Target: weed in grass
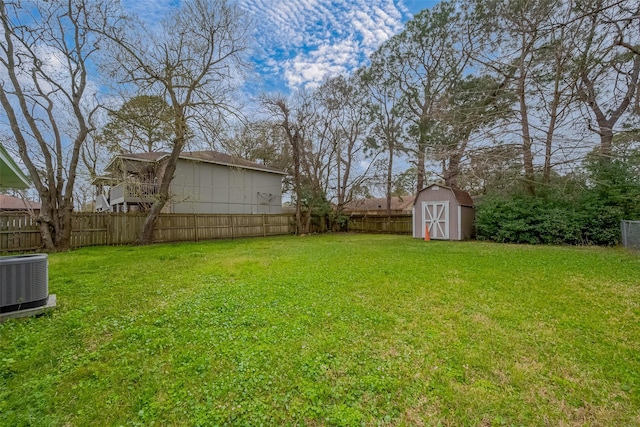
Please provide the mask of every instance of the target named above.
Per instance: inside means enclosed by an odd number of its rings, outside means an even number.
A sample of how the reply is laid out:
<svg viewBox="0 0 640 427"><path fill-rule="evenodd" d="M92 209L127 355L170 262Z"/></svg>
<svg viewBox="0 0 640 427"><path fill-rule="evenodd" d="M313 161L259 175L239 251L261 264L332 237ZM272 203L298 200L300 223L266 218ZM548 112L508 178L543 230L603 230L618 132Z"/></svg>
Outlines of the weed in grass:
<svg viewBox="0 0 640 427"><path fill-rule="evenodd" d="M59 307L49 316L9 321L0 325L0 425L556 425L640 425L640 283L640 259L617 249L515 246L470 242L422 242L404 236L336 235L190 243L142 247L90 248L50 256L50 291L58 295Z"/></svg>

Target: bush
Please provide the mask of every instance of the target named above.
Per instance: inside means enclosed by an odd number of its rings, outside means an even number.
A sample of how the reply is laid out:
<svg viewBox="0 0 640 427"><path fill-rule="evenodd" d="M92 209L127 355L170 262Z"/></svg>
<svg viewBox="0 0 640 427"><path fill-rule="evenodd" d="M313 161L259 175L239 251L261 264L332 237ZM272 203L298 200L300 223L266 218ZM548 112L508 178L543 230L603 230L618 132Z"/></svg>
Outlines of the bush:
<svg viewBox="0 0 640 427"><path fill-rule="evenodd" d="M492 197L483 201L476 211L476 219L477 235L479 239L496 241L506 243L551 244L577 244L581 243L580 227L576 219L578 215L566 205L541 198L529 197L521 195Z"/></svg>
<svg viewBox="0 0 640 427"><path fill-rule="evenodd" d="M478 239L512 243L545 244L589 244L610 246L618 244L620 240L620 220L640 218L640 180L626 164L620 161L602 162L597 160L587 164L585 176L560 179L555 184L540 191L535 197L517 193L487 196L476 210L476 229Z"/></svg>

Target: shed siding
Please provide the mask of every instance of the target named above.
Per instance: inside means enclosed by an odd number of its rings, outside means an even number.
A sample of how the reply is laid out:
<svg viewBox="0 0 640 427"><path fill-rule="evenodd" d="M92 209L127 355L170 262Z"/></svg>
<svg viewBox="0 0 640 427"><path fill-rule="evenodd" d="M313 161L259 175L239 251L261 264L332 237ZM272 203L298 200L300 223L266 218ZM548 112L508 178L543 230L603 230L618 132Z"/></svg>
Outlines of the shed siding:
<svg viewBox="0 0 640 427"><path fill-rule="evenodd" d="M281 213L281 187L282 177L278 174L255 170L236 168L208 163L180 159L178 162L175 175L171 185L171 192L174 198L173 213L227 213L231 214L272 213Z"/></svg>
<svg viewBox="0 0 640 427"><path fill-rule="evenodd" d="M432 186L424 189L416 196L413 214L413 238L424 238L424 204L434 202L448 202L449 205L447 223L449 235L449 240L461 240L471 238L474 234L474 211L473 207L465 206L460 205L453 191L449 188L441 186Z"/></svg>
<svg viewBox="0 0 640 427"><path fill-rule="evenodd" d="M448 188L438 187L437 190L433 187L420 192L416 198L415 205L414 226L418 235L414 237L424 237L424 217L423 202L449 202L449 216L448 220L449 238L451 240L458 240L457 223L458 225L458 204L454 194Z"/></svg>
<svg viewBox="0 0 640 427"><path fill-rule="evenodd" d="M416 236L416 219L415 221L416 215L416 207L414 204L412 209L411 207L411 216L413 217L413 221L411 221L411 235L414 237L419 237L421 236Z"/></svg>
<svg viewBox="0 0 640 427"><path fill-rule="evenodd" d="M475 235L475 228L474 224L475 216L475 210L471 207L461 206L461 212L462 216L461 221L462 235L461 240L472 239Z"/></svg>

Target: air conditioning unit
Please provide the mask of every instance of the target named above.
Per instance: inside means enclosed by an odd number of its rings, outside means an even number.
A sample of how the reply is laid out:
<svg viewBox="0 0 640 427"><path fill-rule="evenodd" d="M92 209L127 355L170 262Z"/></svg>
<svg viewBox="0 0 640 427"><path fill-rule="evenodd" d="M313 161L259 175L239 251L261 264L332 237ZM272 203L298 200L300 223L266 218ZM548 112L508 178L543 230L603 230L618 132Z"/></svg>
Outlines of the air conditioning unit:
<svg viewBox="0 0 640 427"><path fill-rule="evenodd" d="M24 255L0 257L0 313L5 313L25 309L34 308L46 305L48 298L48 258L46 254L35 254L33 255Z"/></svg>

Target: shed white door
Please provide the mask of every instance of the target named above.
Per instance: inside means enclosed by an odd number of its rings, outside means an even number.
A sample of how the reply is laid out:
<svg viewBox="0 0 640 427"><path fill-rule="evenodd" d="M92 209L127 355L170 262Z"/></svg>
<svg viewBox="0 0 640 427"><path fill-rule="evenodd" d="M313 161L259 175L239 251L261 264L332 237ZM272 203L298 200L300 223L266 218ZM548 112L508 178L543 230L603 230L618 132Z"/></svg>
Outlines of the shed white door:
<svg viewBox="0 0 640 427"><path fill-rule="evenodd" d="M422 234L424 238L424 229L428 227L430 239L442 239L446 240L449 239L449 201L442 201L440 202L423 202L423 212L424 224Z"/></svg>

